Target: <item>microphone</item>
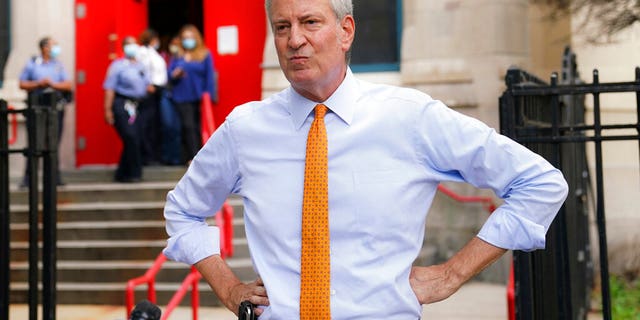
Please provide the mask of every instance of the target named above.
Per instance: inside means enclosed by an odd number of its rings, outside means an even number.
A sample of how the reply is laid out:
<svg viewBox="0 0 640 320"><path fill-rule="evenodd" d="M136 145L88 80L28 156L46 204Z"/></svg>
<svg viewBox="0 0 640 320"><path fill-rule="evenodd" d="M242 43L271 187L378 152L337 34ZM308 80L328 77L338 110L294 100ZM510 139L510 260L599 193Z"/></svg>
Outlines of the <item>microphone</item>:
<svg viewBox="0 0 640 320"><path fill-rule="evenodd" d="M143 300L137 304L131 313L131 316L129 320L160 320L161 316L161 311L159 307L147 300Z"/></svg>
<svg viewBox="0 0 640 320"><path fill-rule="evenodd" d="M254 312L255 305L248 301L244 301L240 304L239 309L239 315L238 319L241 320L256 320L257 318Z"/></svg>

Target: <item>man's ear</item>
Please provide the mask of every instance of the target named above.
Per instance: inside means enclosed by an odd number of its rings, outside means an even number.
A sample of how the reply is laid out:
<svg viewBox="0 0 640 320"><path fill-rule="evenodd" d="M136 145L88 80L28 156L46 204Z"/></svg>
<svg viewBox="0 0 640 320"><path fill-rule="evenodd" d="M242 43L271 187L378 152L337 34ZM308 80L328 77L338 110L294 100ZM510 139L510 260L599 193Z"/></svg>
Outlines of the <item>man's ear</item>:
<svg viewBox="0 0 640 320"><path fill-rule="evenodd" d="M345 47L345 52L349 50L353 42L355 35L355 22L353 16L347 15L341 20L341 27L342 35L341 42L344 49Z"/></svg>

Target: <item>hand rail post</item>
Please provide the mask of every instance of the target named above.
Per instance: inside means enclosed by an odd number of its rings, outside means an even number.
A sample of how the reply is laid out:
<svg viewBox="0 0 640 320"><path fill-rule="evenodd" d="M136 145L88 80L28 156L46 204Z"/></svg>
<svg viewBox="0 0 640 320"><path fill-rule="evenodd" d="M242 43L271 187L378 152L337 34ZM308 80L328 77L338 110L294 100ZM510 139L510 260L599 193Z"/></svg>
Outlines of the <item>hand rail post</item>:
<svg viewBox="0 0 640 320"><path fill-rule="evenodd" d="M9 115L6 101L0 99L0 318L5 319L9 319L10 267L10 228L9 203L10 199L9 194L9 157L8 128L5 114Z"/></svg>
<svg viewBox="0 0 640 320"><path fill-rule="evenodd" d="M8 138L8 145L12 145L16 143L17 141L18 135L18 131L17 114L14 112L9 112L11 132L10 138ZM12 111L15 109L11 106L8 106L7 109Z"/></svg>
<svg viewBox="0 0 640 320"><path fill-rule="evenodd" d="M197 270L193 265L191 268L191 273L195 275L193 278L192 285L191 303L192 309L192 318L193 320L197 320L198 318L199 300L200 302L199 294L199 290L198 286L201 276Z"/></svg>

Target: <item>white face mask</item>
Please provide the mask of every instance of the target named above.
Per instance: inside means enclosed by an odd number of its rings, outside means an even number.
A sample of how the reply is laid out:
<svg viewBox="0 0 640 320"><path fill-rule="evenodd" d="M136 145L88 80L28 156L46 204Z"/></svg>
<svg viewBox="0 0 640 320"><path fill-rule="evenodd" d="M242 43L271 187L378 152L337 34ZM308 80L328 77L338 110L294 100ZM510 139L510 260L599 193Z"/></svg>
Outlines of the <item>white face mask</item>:
<svg viewBox="0 0 640 320"><path fill-rule="evenodd" d="M138 45L134 43L130 43L124 46L124 52L126 57L129 58L135 58L137 54L138 50Z"/></svg>
<svg viewBox="0 0 640 320"><path fill-rule="evenodd" d="M61 47L58 45L54 45L51 47L50 54L51 58L55 59L56 58L60 55L61 51Z"/></svg>

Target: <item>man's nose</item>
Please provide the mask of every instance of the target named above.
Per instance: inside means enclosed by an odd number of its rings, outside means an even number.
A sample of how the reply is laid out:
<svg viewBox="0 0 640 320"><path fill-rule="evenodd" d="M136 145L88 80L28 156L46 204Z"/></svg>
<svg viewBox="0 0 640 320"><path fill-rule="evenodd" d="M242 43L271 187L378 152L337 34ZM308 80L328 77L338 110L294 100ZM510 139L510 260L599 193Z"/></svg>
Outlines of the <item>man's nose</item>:
<svg viewBox="0 0 640 320"><path fill-rule="evenodd" d="M289 47L293 49L298 49L303 46L306 42L306 37L304 31L301 27L297 25L293 25L290 30L289 39Z"/></svg>

